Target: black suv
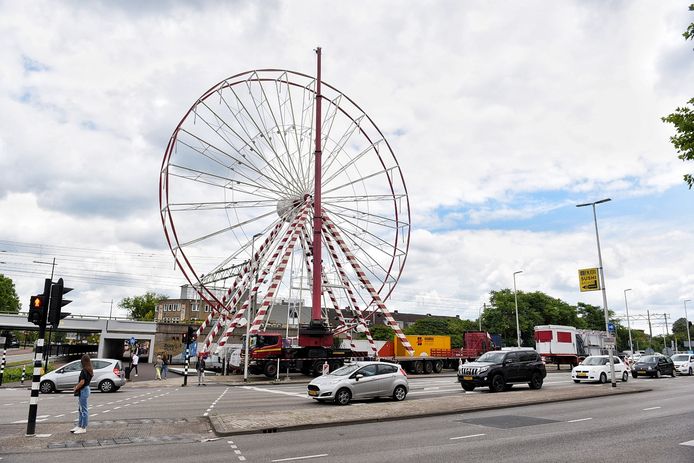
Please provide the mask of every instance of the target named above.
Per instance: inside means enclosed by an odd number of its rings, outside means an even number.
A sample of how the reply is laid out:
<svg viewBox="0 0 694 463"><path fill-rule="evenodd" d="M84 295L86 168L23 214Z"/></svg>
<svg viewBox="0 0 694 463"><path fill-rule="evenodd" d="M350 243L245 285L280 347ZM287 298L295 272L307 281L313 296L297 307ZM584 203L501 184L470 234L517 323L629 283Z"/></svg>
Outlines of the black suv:
<svg viewBox="0 0 694 463"><path fill-rule="evenodd" d="M489 387L490 392L499 392L510 389L514 383L527 383L531 389L540 389L546 376L545 365L539 355L534 349L519 349L488 352L479 357L475 362L467 363L460 366L458 370L458 380L465 391L472 391L477 387Z"/></svg>

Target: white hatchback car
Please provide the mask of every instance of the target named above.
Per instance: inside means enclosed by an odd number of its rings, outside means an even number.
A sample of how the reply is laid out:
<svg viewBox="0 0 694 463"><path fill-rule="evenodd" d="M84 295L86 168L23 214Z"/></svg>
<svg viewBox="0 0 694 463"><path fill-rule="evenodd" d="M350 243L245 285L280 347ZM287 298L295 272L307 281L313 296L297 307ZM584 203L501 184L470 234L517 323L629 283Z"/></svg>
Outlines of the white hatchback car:
<svg viewBox="0 0 694 463"><path fill-rule="evenodd" d="M318 401L332 401L339 405L346 405L353 399L361 399L383 397L391 397L398 402L404 400L409 390L407 375L399 365L387 362L369 361L367 362L358 362L341 367L330 373L313 379L308 386L308 395Z"/></svg>
<svg viewBox="0 0 694 463"><path fill-rule="evenodd" d="M126 383L123 369L120 361L115 359L109 359L95 358L91 360L94 371L94 374L90 384L90 388L95 388L103 392L115 392ZM82 368L80 360L76 360L64 366L46 374L41 377L39 389L41 393L50 393L63 390L71 390L79 381L79 376Z"/></svg>
<svg viewBox="0 0 694 463"><path fill-rule="evenodd" d="M686 374L690 376L693 374L694 368L694 354L679 354L671 356L671 360L674 362L676 373L679 374Z"/></svg>
<svg viewBox="0 0 694 463"><path fill-rule="evenodd" d="M572 369L572 380L576 383L583 381L590 381L604 383L608 381L611 375L609 359L609 355L602 355L598 356L592 356L586 357L582 363ZM629 367L621 361L619 357L613 356L615 372L615 377L624 382L628 381L629 375Z"/></svg>

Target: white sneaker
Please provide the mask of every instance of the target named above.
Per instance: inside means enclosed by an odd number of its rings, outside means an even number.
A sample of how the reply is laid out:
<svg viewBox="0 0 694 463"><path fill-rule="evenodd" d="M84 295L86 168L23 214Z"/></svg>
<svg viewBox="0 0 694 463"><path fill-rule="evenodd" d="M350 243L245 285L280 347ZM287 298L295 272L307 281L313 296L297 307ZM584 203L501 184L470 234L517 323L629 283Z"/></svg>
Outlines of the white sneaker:
<svg viewBox="0 0 694 463"><path fill-rule="evenodd" d="M75 426L74 428L69 431L72 433L74 433L78 428L79 430L79 426Z"/></svg>
<svg viewBox="0 0 694 463"><path fill-rule="evenodd" d="M81 434L86 433L86 428L82 428L78 427L74 432L74 434Z"/></svg>

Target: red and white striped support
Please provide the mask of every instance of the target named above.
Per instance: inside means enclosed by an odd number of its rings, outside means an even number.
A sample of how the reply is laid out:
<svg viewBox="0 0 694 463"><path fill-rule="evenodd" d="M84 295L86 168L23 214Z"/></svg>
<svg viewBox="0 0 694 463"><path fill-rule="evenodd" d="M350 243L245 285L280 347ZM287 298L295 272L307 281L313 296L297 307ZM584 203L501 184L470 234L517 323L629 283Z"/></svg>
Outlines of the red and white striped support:
<svg viewBox="0 0 694 463"><path fill-rule="evenodd" d="M328 294L329 297L340 322L340 325L334 329L336 330L346 326L346 321L334 293L327 279L327 277L324 272L322 275L323 287ZM312 248L308 231L305 227L302 231L302 245L303 249L307 250ZM352 349L356 348L352 338L351 329L346 331L348 340ZM311 262L309 262L308 255L305 251L304 256L306 265L309 270L313 267Z"/></svg>
<svg viewBox="0 0 694 463"><path fill-rule="evenodd" d="M414 350L399 326L385 306L378 293L368 279L360 264L344 241L335 225L323 208L322 212L323 218L323 223L329 235L332 236L352 266L360 281L369 292L374 302L382 312L388 324L393 330L410 356L414 356Z"/></svg>
<svg viewBox="0 0 694 463"><path fill-rule="evenodd" d="M229 322L228 320L230 315L236 312L236 305L243 294L243 291L246 286L250 287L252 283L250 280L253 273L250 269L250 262L243 266L236 278L232 286L228 291L228 294L232 294L231 298L227 301L226 296L223 300L226 306L218 311L220 315L215 325L206 338L203 352L208 352L213 339L219 334L224 326L225 331ZM253 260L256 264L262 260L269 249L269 245L276 237L281 227L282 221L273 228L271 232L261 245L255 254ZM198 333L207 325L204 324L199 328ZM212 312L208 319L212 317Z"/></svg>
<svg viewBox="0 0 694 463"><path fill-rule="evenodd" d="M267 312L286 270L287 265L298 235L308 216L308 210L304 208L298 216L298 223L293 228L289 230L283 239L286 247L283 256L274 272L273 276L263 301L253 322L250 329L250 333L256 334Z"/></svg>
<svg viewBox="0 0 694 463"><path fill-rule="evenodd" d="M250 284L251 290L250 298L256 297L259 287L265 279L270 270L274 265L280 253L300 223L303 217L307 215L310 203L307 201L303 206L288 228L274 252L268 261L260 277ZM226 321L224 334L218 342L218 349L225 345L229 337L248 308L248 301L245 301L242 307L234 316L231 322ZM233 298L230 304L235 307L238 302L238 298Z"/></svg>
<svg viewBox="0 0 694 463"><path fill-rule="evenodd" d="M349 297L357 317L359 323L363 325L366 329L365 333L374 357L377 357L377 349L375 343L369 330L358 303L356 296L351 288L349 280L340 261L336 250L331 239L331 235L327 233L323 235L325 243L332 257L335 266L342 282Z"/></svg>

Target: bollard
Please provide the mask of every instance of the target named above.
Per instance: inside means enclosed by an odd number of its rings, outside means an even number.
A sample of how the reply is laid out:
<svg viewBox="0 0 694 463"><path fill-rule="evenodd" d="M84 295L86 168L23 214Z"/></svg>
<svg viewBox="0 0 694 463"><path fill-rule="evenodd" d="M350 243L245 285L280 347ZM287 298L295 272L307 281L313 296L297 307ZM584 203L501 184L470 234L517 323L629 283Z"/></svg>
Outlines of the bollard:
<svg viewBox="0 0 694 463"><path fill-rule="evenodd" d="M25 375L26 365L23 365L22 367L21 384L24 384L25 379Z"/></svg>
<svg viewBox="0 0 694 463"><path fill-rule="evenodd" d="M3 381L4 372L6 363L6 353L7 351L6 346L3 350L3 354L1 363L0 364L0 386L2 385Z"/></svg>

